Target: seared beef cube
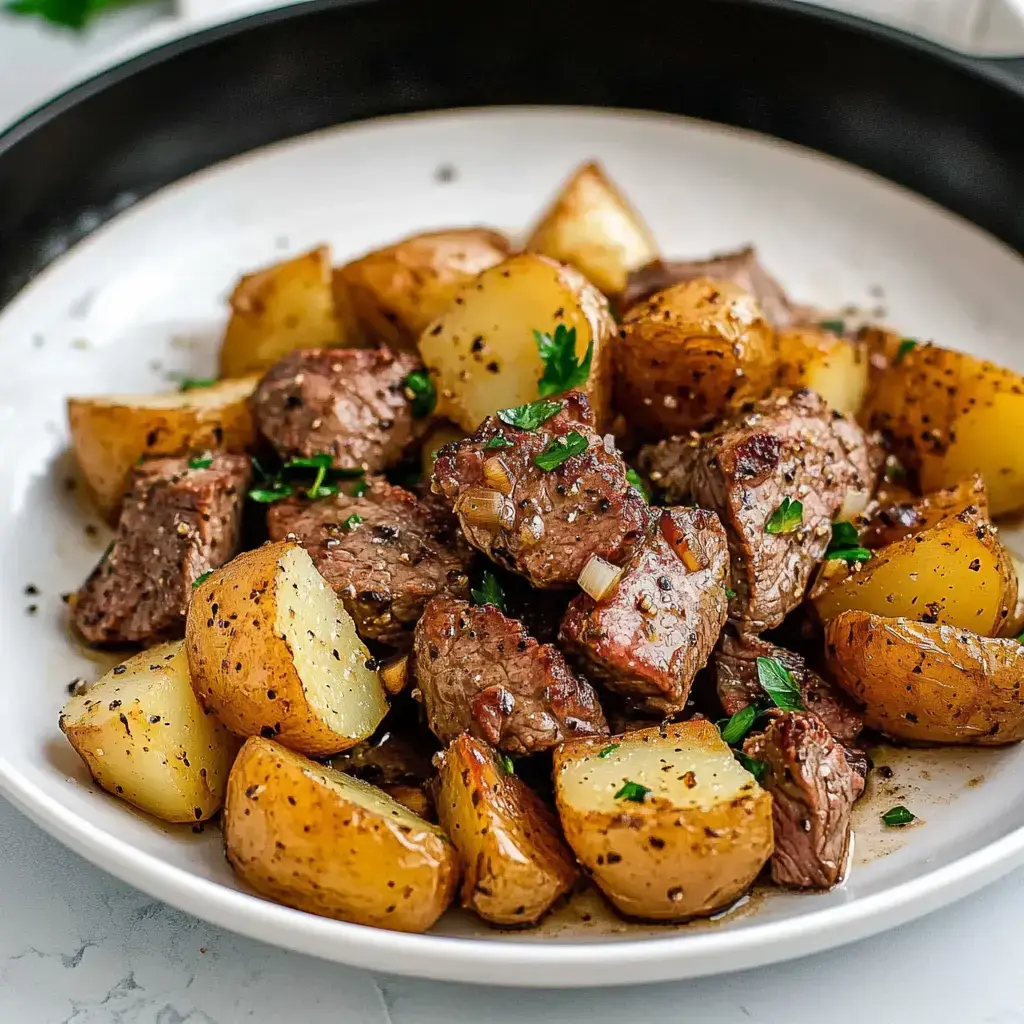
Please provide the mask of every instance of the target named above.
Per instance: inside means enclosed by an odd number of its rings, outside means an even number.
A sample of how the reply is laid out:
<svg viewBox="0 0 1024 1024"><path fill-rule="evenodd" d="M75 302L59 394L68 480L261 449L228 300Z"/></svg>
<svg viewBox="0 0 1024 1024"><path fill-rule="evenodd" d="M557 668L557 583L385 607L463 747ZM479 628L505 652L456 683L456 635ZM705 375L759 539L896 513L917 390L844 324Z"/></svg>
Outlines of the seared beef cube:
<svg viewBox="0 0 1024 1024"><path fill-rule="evenodd" d="M673 504L689 501L717 512L726 528L732 562L731 578L736 597L730 602L729 615L744 633L758 634L781 623L788 612L801 603L812 572L823 556L831 537L831 524L851 492L873 492L880 464L878 453L858 425L831 411L818 395L805 389L791 394L775 394L708 435L673 438L642 449L639 462L656 488Z"/></svg>
<svg viewBox="0 0 1024 1024"><path fill-rule="evenodd" d="M808 308L796 306L790 301L780 285L761 265L753 247L747 247L737 252L715 256L705 260L689 261L667 261L656 260L632 272L618 304L622 311L674 285L700 278L706 278L730 282L753 295L767 318L775 327L781 329L810 318L812 312Z"/></svg>
<svg viewBox="0 0 1024 1024"><path fill-rule="evenodd" d="M743 749L750 756L765 762L768 768L761 783L773 797L774 851L771 862L772 879L776 884L801 889L829 889L842 879L848 855L853 805L864 789L864 779L849 763L842 747L815 714L804 712L776 712L763 735L749 738Z"/></svg>
<svg viewBox="0 0 1024 1024"><path fill-rule="evenodd" d="M676 508L650 511L651 524L646 537L623 568L623 575L611 591L598 602L584 592L573 600L561 625L560 642L591 677L600 681L632 708L669 715L684 708L694 675L704 666L716 643L727 614L729 559L725 533L715 513L701 509Z"/></svg>
<svg viewBox="0 0 1024 1024"><path fill-rule="evenodd" d="M271 540L296 539L306 549L321 574L342 599L361 637L399 648L410 646L413 628L429 599L441 594L464 598L469 596L468 568L474 554L461 536L456 518L441 503L421 500L409 492L376 479L361 498L341 494L314 501L288 499L272 505L268 513L268 528Z"/></svg>
<svg viewBox="0 0 1024 1024"><path fill-rule="evenodd" d="M620 565L644 532L647 506L641 494L627 482L627 468L610 435L602 437L595 433L593 416L585 394L572 391L561 400L562 409L533 431L505 424L498 416L489 417L471 437L442 447L434 464L433 487L453 505L468 541L499 564L527 578L533 586L543 588L573 585L591 553ZM573 441L587 447L555 464L560 451L571 450Z"/></svg>
<svg viewBox="0 0 1024 1024"><path fill-rule="evenodd" d="M444 597L430 601L414 631L413 670L431 730L445 744L464 731L509 753L530 754L547 750L572 737L607 733L607 725L600 705L590 684L574 675L560 651L550 644L541 645L523 629L522 625L492 605L472 606L466 602Z"/></svg>
<svg viewBox="0 0 1024 1024"><path fill-rule="evenodd" d="M722 634L714 658L718 696L727 715L734 715L750 704L766 701L767 695L759 681L757 658L776 659L791 675L799 691L805 708L819 717L835 738L845 745L854 744L863 729L863 718L846 693L827 681L807 666L801 655L776 646L762 638L738 635L733 628L727 626Z"/></svg>
<svg viewBox="0 0 1024 1024"><path fill-rule="evenodd" d="M249 400L257 428L283 459L331 453L335 469L361 467L371 472L399 462L424 430L427 420L415 418L403 384L409 373L422 368L415 357L407 353L393 354L386 348L372 349L313 349L292 351L267 371Z"/></svg>
<svg viewBox="0 0 1024 1024"><path fill-rule="evenodd" d="M73 616L76 627L92 643L145 642L182 637L194 580L231 559L237 552L245 496L251 474L250 461L245 455L217 454L210 457L161 458L146 461L135 468L122 504L115 540L75 597Z"/></svg>

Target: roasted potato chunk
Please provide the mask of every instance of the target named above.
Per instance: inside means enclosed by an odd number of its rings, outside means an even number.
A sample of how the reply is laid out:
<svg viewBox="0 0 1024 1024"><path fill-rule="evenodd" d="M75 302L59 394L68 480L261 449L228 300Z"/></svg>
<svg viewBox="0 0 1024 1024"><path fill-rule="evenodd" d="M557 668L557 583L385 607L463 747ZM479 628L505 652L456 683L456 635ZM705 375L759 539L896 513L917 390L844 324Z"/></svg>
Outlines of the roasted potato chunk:
<svg viewBox="0 0 1024 1024"><path fill-rule="evenodd" d="M371 926L410 932L426 931L449 906L459 879L456 852L442 832L372 785L305 758L266 738L252 737L244 744L231 772L224 812L224 836L228 860L241 879L258 893L289 906L315 914Z"/></svg>
<svg viewBox="0 0 1024 1024"><path fill-rule="evenodd" d="M826 562L810 593L810 600L822 623L850 609L891 617L899 617L969 629L983 636L994 636L1016 606L1017 582L1012 563L991 525L976 512L968 510L940 519L936 525L876 551L870 561L849 565L840 559Z"/></svg>
<svg viewBox="0 0 1024 1024"><path fill-rule="evenodd" d="M617 910L634 917L663 920L710 914L734 901L753 881L773 851L772 799L734 757L714 724L707 720L692 720L629 732L616 737L572 740L555 750L554 779L558 810L569 845Z"/></svg>
<svg viewBox="0 0 1024 1024"><path fill-rule="evenodd" d="M611 340L616 328L604 296L578 272L538 254L519 254L481 273L476 280L459 291L445 313L423 332L419 344L420 352L439 394L436 412L470 432L495 411L537 400L544 367L533 331L553 334L558 326L575 331L576 360L582 361L591 342L594 346L589 377L580 389L586 391L599 424L607 422L610 405Z"/></svg>
<svg viewBox="0 0 1024 1024"><path fill-rule="evenodd" d="M314 756L329 755L347 749L372 734L389 708L374 662L342 603L320 575L306 551L294 542L279 542L243 554L202 580L196 587L188 613L185 644L195 691L203 705L213 710L229 728L240 736L268 735L291 748Z"/></svg>
<svg viewBox="0 0 1024 1024"><path fill-rule="evenodd" d="M491 747L463 733L445 749L435 790L435 803L440 824L459 852L465 870L461 893L462 904L489 922L501 925L519 925L537 922L557 898L570 889L579 875L574 859L562 841L555 818L526 784L499 765Z"/></svg>
<svg viewBox="0 0 1024 1024"><path fill-rule="evenodd" d="M1008 552L1018 583L1017 601L1011 612L999 632L999 636L1018 638L1024 630L1024 588L1021 584L1024 579L1024 561L1015 552Z"/></svg>
<svg viewBox="0 0 1024 1024"><path fill-rule="evenodd" d="M113 669L81 695L71 697L61 712L59 725L100 786L141 809L169 822L193 822L210 818L222 805L230 769L240 744L236 737L200 706L190 685L188 664L180 642L154 646Z"/></svg>
<svg viewBox="0 0 1024 1024"><path fill-rule="evenodd" d="M599 164L590 161L576 170L531 233L525 248L575 267L606 295L618 294L624 290L630 272L657 258L658 250L652 234L638 213L610 179Z"/></svg>
<svg viewBox="0 0 1024 1024"><path fill-rule="evenodd" d="M861 534L861 543L870 548L880 548L919 533L936 525L942 518L971 509L983 520L987 520L989 512L987 490L981 476L975 475L949 488L919 497L906 493L899 496L898 500L882 502L875 512L870 515Z"/></svg>
<svg viewBox="0 0 1024 1024"><path fill-rule="evenodd" d="M835 335L825 330L811 327L800 327L780 332L778 337L779 355L779 385L790 390L808 388L818 393L833 409L850 417L855 416L861 407L867 387L868 365L866 352L859 343Z"/></svg>
<svg viewBox="0 0 1024 1024"><path fill-rule="evenodd" d="M131 471L141 458L176 455L208 449L241 450L253 443L254 430L247 400L258 382L255 377L219 382L209 387L174 393L68 398L67 411L72 445L84 478L99 508L108 519L116 519L122 495Z"/></svg>
<svg viewBox="0 0 1024 1024"><path fill-rule="evenodd" d="M508 239L497 232L481 228L461 228L415 235L368 254L337 269L334 278L346 288L356 317L366 335L395 349L414 351L422 331L449 307L459 289L475 279L481 272L505 259L512 252Z"/></svg>
<svg viewBox="0 0 1024 1024"><path fill-rule="evenodd" d="M625 315L616 347L615 404L636 431L652 441L708 426L745 403L763 397L772 387L776 374L777 337L752 297L731 283L700 278L671 287L632 307Z"/></svg>
<svg viewBox="0 0 1024 1024"><path fill-rule="evenodd" d="M897 739L934 743L1000 745L1024 739L1024 698L1020 686L1024 675L1024 646L1015 639L982 637L954 626L889 618L858 611L846 611L826 626L826 660L832 678L863 705L866 725Z"/></svg>

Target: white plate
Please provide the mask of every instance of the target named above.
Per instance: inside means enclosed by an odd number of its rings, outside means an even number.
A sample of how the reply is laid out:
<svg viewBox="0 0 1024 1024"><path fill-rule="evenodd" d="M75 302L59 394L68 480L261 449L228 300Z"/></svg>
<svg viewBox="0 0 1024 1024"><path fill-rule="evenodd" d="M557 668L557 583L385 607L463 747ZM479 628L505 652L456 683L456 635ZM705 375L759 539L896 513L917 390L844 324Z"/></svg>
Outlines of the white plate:
<svg viewBox="0 0 1024 1024"><path fill-rule="evenodd" d="M6 667L0 682L7 732L0 753L1 789L36 822L101 867L184 910L253 937L352 965L450 980L534 986L578 986L675 979L764 964L856 939L919 915L990 881L1024 858L1024 750L879 751L877 759L895 770L858 805L854 862L846 885L820 896L759 892L721 920L680 927L629 926L609 915L593 894L583 895L534 932L496 933L453 911L430 936L409 936L320 919L265 902L238 889L224 861L218 831L163 827L95 789L56 725L67 682L77 676L96 677L105 666L69 640L60 592L75 589L104 548L108 536L65 484L71 473L62 403L68 394L166 388L170 372L210 373L227 293L240 271L329 240L339 260L417 229L468 223L524 228L575 163L597 156L642 209L668 254L697 256L755 240L766 262L798 298L825 306L881 307L908 335L929 336L1024 369L1018 346L1024 262L982 232L884 182L811 153L754 136L673 117L596 111L503 109L392 119L346 127L290 142L211 169L135 206L58 260L0 315L0 611ZM885 833L878 814L903 802L924 819L919 827Z"/></svg>

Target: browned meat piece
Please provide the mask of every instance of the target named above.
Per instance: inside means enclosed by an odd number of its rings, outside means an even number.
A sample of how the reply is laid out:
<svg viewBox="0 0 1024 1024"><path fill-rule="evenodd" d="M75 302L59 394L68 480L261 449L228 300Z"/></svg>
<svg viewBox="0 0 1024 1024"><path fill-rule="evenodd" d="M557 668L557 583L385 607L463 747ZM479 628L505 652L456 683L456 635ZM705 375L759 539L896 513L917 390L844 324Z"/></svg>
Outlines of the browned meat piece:
<svg viewBox="0 0 1024 1024"><path fill-rule="evenodd" d="M411 644L412 630L428 601L439 593L461 598L469 595L468 567L475 556L460 534L456 518L438 502L423 501L404 490L376 478L362 497L337 496L314 501L290 499L272 505L268 513L268 529L272 541L294 536L307 550L321 574L338 594L354 619L360 637L404 649Z"/></svg>
<svg viewBox="0 0 1024 1024"><path fill-rule="evenodd" d="M74 623L85 638L93 643L145 642L182 636L194 579L232 559L237 552L244 501L251 473L250 460L244 455L218 454L207 456L150 459L135 468L123 500L115 540L77 594L73 606Z"/></svg>
<svg viewBox="0 0 1024 1024"><path fill-rule="evenodd" d="M754 296L768 320L780 329L810 318L811 312L808 308L793 305L779 284L761 265L752 246L736 252L714 256L706 260L688 261L654 261L631 273L625 290L619 300L619 308L624 311L630 307L673 285L703 277L731 282Z"/></svg>
<svg viewBox="0 0 1024 1024"><path fill-rule="evenodd" d="M873 491L879 468L879 454L858 425L831 411L817 394L804 390L789 394L777 394L759 402L709 435L674 438L643 448L640 454L640 467L670 504L693 503L716 511L726 528L732 562L731 579L736 596L730 603L729 615L743 633L758 634L781 623L788 612L801 603L813 569L825 553L831 534L831 524L851 491ZM801 502L802 510L787 521L781 515L789 502Z"/></svg>
<svg viewBox="0 0 1024 1024"><path fill-rule="evenodd" d="M476 607L452 598L437 598L430 602L416 627L413 652L413 669L431 731L445 744L464 731L509 753L529 754L547 750L574 736L607 734L607 724L592 686L572 673L559 650L550 644L541 645L525 632L521 624L490 605Z"/></svg>
<svg viewBox="0 0 1024 1024"><path fill-rule="evenodd" d="M752 636L741 637L730 627L725 627L714 658L718 696L727 715L734 715L753 702L764 699L766 695L758 679L757 658L772 658L778 660L791 674L799 690L805 708L817 715L835 738L845 745L854 744L863 729L863 717L844 692L810 669L800 655L776 646L764 639Z"/></svg>
<svg viewBox="0 0 1024 1024"><path fill-rule="evenodd" d="M504 424L497 416L489 417L471 437L442 447L434 464L434 488L454 506L468 541L498 563L526 577L537 588L573 585L591 553L620 565L645 530L647 506L639 492L626 481L627 468L610 435L602 438L593 431L594 420L586 395L572 391L562 399L562 410L533 431ZM586 448L549 469L539 467L535 458L559 444L568 444L572 433L585 440Z"/></svg>
<svg viewBox="0 0 1024 1024"><path fill-rule="evenodd" d="M762 784L773 796L773 826L775 847L771 863L772 878L776 884L803 889L828 889L841 881L846 864L850 839L852 807L864 789L864 780L849 763L842 747L814 714L803 712L776 712L763 735L749 738L744 748L747 755L766 762L767 768Z"/></svg>
<svg viewBox="0 0 1024 1024"><path fill-rule="evenodd" d="M388 349L313 349L293 351L269 369L249 400L257 428L283 459L332 453L335 468L363 468L372 473L398 462L425 429L426 420L415 419L403 382L410 372L422 368L416 358L408 353L392 354Z"/></svg>
<svg viewBox="0 0 1024 1024"><path fill-rule="evenodd" d="M701 509L651 509L651 526L643 543L635 550L614 590L598 602L583 592L573 600L561 625L560 640L569 654L575 657L590 677L598 680L633 708L669 715L684 708L695 673L704 666L716 643L727 614L729 559L725 533L715 513Z"/></svg>

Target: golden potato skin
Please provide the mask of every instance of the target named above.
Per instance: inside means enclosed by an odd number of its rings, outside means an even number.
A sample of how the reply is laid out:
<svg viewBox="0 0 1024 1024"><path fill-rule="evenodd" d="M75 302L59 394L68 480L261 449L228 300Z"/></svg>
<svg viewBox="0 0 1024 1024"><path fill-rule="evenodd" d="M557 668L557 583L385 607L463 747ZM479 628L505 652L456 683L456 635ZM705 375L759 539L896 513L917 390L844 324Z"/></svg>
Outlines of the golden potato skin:
<svg viewBox="0 0 1024 1024"><path fill-rule="evenodd" d="M556 821L541 801L525 783L499 766L491 747L465 733L454 740L445 751L434 793L439 822L458 851L465 870L461 893L461 904L491 923L511 926L535 923L559 897L573 886L579 873L572 855L561 839Z"/></svg>
<svg viewBox="0 0 1024 1024"><path fill-rule="evenodd" d="M505 259L512 252L509 240L498 232L483 228L457 228L442 231L418 234L368 254L337 269L334 276L347 290L355 315L366 335L397 350L414 351L422 331L449 306L460 288L476 278L479 273Z"/></svg>
<svg viewBox="0 0 1024 1024"><path fill-rule="evenodd" d="M322 916L370 926L419 933L431 927L449 905L459 881L456 852L440 830L421 819L376 788L310 760L260 736L246 741L231 771L224 811L224 835L228 862L243 881L260 894L288 906Z"/></svg>
<svg viewBox="0 0 1024 1024"><path fill-rule="evenodd" d="M762 397L772 389L777 372L777 336L752 297L733 284L701 278L676 285L631 308L624 317L615 350L616 362L615 403L632 427L652 441L708 426L747 402Z"/></svg>
<svg viewBox="0 0 1024 1024"><path fill-rule="evenodd" d="M779 386L789 390L808 388L816 392L835 410L852 418L859 412L867 389L868 373L867 353L860 343L839 337L821 328L803 326L780 332L778 336Z"/></svg>
<svg viewBox="0 0 1024 1024"><path fill-rule="evenodd" d="M254 442L255 434L247 400L258 380L251 378L219 382L207 388L155 395L81 397L68 399L67 412L72 446L87 485L101 512L111 521L116 520L128 476L140 458L177 455L193 451L221 449L231 451L243 450Z"/></svg>
<svg viewBox="0 0 1024 1024"><path fill-rule="evenodd" d="M617 295L625 289L630 272L658 258L657 245L650 230L633 207L597 162L588 162L575 171L531 233L525 247L529 251L538 252L576 268L606 295Z"/></svg>
<svg viewBox="0 0 1024 1024"><path fill-rule="evenodd" d="M896 739L933 743L981 745L1001 745L1024 739L1024 646L1014 639L981 637L963 629L849 611L832 620L826 627L826 659L830 677L864 705L865 724Z"/></svg>
<svg viewBox="0 0 1024 1024"><path fill-rule="evenodd" d="M604 811L576 806L564 775L568 767L584 758L591 765L600 763L602 750L610 760L616 757L615 746L631 740L651 746L651 778L680 750L702 757L733 759L716 726L708 720L693 720L643 729L608 738L597 737L573 740L555 749L553 768L557 808L568 843L610 901L626 916L655 920L674 920L712 913L731 903L748 888L773 852L772 799L748 772L740 790L720 797L712 807L678 807L668 798L648 798L642 803L620 800Z"/></svg>

